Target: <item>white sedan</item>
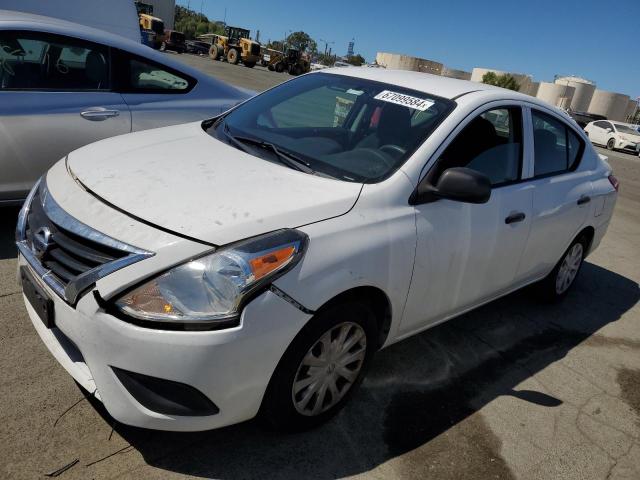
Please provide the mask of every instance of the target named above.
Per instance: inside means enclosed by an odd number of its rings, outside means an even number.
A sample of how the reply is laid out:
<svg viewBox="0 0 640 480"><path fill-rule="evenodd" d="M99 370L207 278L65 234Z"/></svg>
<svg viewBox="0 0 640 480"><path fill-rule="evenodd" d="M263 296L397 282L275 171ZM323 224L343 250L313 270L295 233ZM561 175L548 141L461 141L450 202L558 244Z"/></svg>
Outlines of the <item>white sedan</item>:
<svg viewBox="0 0 640 480"><path fill-rule="evenodd" d="M606 120L598 120L587 124L584 129L591 141L595 144L599 144L605 146L610 150L618 149L634 153L640 152L640 133L635 126L618 122Z"/></svg>
<svg viewBox="0 0 640 480"><path fill-rule="evenodd" d="M211 120L130 134L85 146L56 163L31 192L18 220L19 269L27 311L37 332L60 364L120 422L147 428L188 431L216 428L261 416L283 429L304 429L323 422L343 407L362 379L376 351L534 282L543 298L557 301L569 293L585 257L598 246L606 231L616 202L618 183L607 163L596 153L585 135L566 114L532 97L489 86L423 74L380 69L340 68L304 75L276 87Z"/></svg>

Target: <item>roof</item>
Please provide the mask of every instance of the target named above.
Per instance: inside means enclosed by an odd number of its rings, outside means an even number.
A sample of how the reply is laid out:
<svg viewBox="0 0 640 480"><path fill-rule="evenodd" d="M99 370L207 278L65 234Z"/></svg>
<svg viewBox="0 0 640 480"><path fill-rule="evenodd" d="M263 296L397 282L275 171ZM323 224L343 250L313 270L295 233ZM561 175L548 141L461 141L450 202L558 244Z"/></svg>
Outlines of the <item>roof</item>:
<svg viewBox="0 0 640 480"><path fill-rule="evenodd" d="M337 74L355 77L392 84L446 98L451 99L470 92L475 91L504 90L499 87L480 83L446 77L420 72L401 70L374 68L351 67L347 68L331 68L322 70L323 73ZM520 95L516 92L510 92L513 94Z"/></svg>

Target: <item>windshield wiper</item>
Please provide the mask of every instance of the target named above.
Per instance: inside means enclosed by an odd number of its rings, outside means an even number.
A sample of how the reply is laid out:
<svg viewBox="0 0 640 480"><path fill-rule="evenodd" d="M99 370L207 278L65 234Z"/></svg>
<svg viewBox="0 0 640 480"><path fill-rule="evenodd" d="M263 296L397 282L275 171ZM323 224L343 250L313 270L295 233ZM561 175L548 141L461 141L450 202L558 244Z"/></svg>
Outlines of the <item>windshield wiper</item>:
<svg viewBox="0 0 640 480"><path fill-rule="evenodd" d="M307 173L313 174L317 173L310 167L310 164L299 157L288 152L284 152L273 144L262 140L249 137L237 136L231 135L225 127L225 134L232 140L237 143L244 143L254 145L261 148L269 150L274 153L281 163L293 169Z"/></svg>

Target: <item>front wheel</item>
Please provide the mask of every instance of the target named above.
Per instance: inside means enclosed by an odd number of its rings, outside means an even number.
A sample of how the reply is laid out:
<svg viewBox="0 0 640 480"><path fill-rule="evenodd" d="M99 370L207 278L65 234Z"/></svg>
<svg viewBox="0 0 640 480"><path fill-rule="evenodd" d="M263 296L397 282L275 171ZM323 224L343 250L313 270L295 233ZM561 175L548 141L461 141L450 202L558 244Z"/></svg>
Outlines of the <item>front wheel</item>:
<svg viewBox="0 0 640 480"><path fill-rule="evenodd" d="M267 389L260 413L262 419L277 429L295 431L309 429L329 419L343 407L362 380L376 348L376 334L375 317L370 307L363 302L351 300L335 304L317 313L295 338L279 362Z"/></svg>
<svg viewBox="0 0 640 480"><path fill-rule="evenodd" d="M607 143L606 146L608 150L613 150L615 147L615 140L614 138L610 138Z"/></svg>
<svg viewBox="0 0 640 480"><path fill-rule="evenodd" d="M539 292L544 300L553 302L561 300L567 295L577 276L583 263L589 243L585 236L581 236L572 242L561 259L549 275L538 284Z"/></svg>
<svg viewBox="0 0 640 480"><path fill-rule="evenodd" d="M227 59L228 63L235 65L239 63L240 57L238 51L235 49L230 49L227 54Z"/></svg>

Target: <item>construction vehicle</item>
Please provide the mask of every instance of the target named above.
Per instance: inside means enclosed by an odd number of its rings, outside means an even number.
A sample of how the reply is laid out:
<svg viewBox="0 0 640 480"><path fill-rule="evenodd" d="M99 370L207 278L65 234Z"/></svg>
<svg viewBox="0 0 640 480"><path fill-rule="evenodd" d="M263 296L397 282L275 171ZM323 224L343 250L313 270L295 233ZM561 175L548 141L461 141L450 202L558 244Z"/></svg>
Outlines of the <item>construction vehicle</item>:
<svg viewBox="0 0 640 480"><path fill-rule="evenodd" d="M148 41L148 45L156 49L159 49L164 39L164 23L162 19L143 13L139 13L139 19L140 29L147 34Z"/></svg>
<svg viewBox="0 0 640 480"><path fill-rule="evenodd" d="M274 54L270 54L267 64L267 69L280 73L286 71L291 75L297 76L298 75L309 72L311 65L309 59L300 50L292 48L288 48L284 53L280 52Z"/></svg>
<svg viewBox="0 0 640 480"><path fill-rule="evenodd" d="M246 67L253 68L261 59L260 53L261 47L259 43L251 40L249 30L237 27L226 26L225 29L225 35L220 35L210 34L205 36L211 39L211 45L209 53L210 57L215 60L225 59L232 64L237 64L241 61ZM197 38L204 38L205 34Z"/></svg>

